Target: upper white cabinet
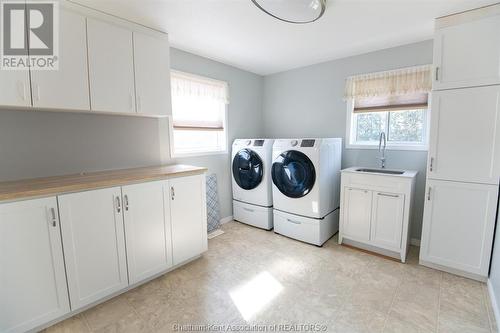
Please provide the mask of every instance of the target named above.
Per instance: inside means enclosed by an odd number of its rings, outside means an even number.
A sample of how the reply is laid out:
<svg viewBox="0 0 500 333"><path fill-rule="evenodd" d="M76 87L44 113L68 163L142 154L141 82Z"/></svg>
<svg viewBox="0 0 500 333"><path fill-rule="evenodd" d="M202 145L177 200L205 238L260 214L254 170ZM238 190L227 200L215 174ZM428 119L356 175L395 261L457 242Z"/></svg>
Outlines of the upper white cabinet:
<svg viewBox="0 0 500 333"><path fill-rule="evenodd" d="M177 265L202 253L207 250L207 240L205 182L205 176L190 176L188 177L176 178L169 180L170 187L166 191L165 195L170 197L170 206L172 230L173 264Z"/></svg>
<svg viewBox="0 0 500 333"><path fill-rule="evenodd" d="M167 37L152 36L144 33L134 32L133 36L134 46L135 81L136 95L136 104L137 112L141 114L164 115L171 115L171 102L169 50L169 43Z"/></svg>
<svg viewBox="0 0 500 333"><path fill-rule="evenodd" d="M56 197L0 204L0 332L25 332L70 312L66 281Z"/></svg>
<svg viewBox="0 0 500 333"><path fill-rule="evenodd" d="M92 18L87 18L87 25L88 47L88 58L90 85L91 105L92 110L101 111L127 113L135 113L135 97L134 76L133 53L132 32L119 26Z"/></svg>
<svg viewBox="0 0 500 333"><path fill-rule="evenodd" d="M434 179L439 179L493 184L498 184L500 176L500 86L487 86L483 87L450 90L434 92L432 99L432 112L431 129L427 177Z"/></svg>
<svg viewBox="0 0 500 333"><path fill-rule="evenodd" d="M485 277L487 277L496 215L498 192L498 186L433 180L428 180L424 213L420 259L425 264L433 264Z"/></svg>
<svg viewBox="0 0 500 333"><path fill-rule="evenodd" d="M138 282L167 269L172 266L170 213L169 206L169 200L164 200L164 187L168 186L167 181L159 181L125 186L122 188L123 196L125 230L126 240L128 271L130 284Z"/></svg>
<svg viewBox="0 0 500 333"><path fill-rule="evenodd" d="M51 108L75 110L90 110L89 90L87 64L86 25L85 17L82 15L67 9L61 8L60 12L59 29L59 66L58 70L35 70L31 71L31 80L33 95L33 106L43 108Z"/></svg>
<svg viewBox="0 0 500 333"><path fill-rule="evenodd" d="M31 95L29 74L29 70L1 70L0 75L0 105L7 106L26 107L31 106Z"/></svg>
<svg viewBox="0 0 500 333"><path fill-rule="evenodd" d="M500 10L494 6L477 9L474 13L464 13L437 20L437 28L434 40L434 56L435 74L433 88L435 90L496 84L500 84ZM480 12L484 12L483 17L477 17Z"/></svg>
<svg viewBox="0 0 500 333"><path fill-rule="evenodd" d="M64 241L64 253L71 304L72 310L80 308L122 289L128 285L124 234L123 221L123 209L120 187L103 189L62 195L58 197L60 213L62 234Z"/></svg>
<svg viewBox="0 0 500 333"><path fill-rule="evenodd" d="M343 191L343 203L342 207L343 223L343 234L354 239L367 241L370 237L370 224L372 200L372 192L368 190L349 187Z"/></svg>

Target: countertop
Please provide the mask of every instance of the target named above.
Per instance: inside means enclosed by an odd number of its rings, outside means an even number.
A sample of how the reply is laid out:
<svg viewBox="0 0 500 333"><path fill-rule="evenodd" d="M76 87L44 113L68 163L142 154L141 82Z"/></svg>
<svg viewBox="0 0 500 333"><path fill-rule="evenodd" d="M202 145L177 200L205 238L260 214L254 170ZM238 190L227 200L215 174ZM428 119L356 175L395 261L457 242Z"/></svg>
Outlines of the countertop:
<svg viewBox="0 0 500 333"><path fill-rule="evenodd" d="M376 170L380 168L376 168L362 167L358 166L356 167L352 167L341 170L341 172L346 172L358 174L363 175L387 176L391 177L408 178L415 178L419 171L409 170L387 169L381 169L379 170L397 171L401 171L405 173L401 174L390 174L371 172L363 172L357 171L355 170L362 169L372 169Z"/></svg>
<svg viewBox="0 0 500 333"><path fill-rule="evenodd" d="M207 171L208 168L176 164L178 165L166 165L158 166L104 171L58 176L20 180L4 182L0 182L0 201L6 201L19 200L37 197L49 196L115 186L121 186L141 182L159 180L182 176L201 174Z"/></svg>

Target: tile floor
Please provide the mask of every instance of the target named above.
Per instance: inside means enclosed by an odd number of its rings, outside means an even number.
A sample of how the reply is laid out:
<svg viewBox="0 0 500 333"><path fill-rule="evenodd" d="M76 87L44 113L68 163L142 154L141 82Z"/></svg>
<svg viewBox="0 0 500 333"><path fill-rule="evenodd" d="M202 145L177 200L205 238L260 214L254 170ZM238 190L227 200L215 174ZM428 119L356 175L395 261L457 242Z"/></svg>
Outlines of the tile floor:
<svg viewBox="0 0 500 333"><path fill-rule="evenodd" d="M317 324L316 328L328 332L359 333L380 332L432 332L447 333L497 332L485 284L422 267L417 264L418 248L412 248L407 265L338 245L335 237L319 248L235 222L224 224L225 233L209 241L209 252L191 263L50 328L45 332L176 332L175 324L226 324L239 329L243 325ZM276 331L287 329L281 326Z"/></svg>

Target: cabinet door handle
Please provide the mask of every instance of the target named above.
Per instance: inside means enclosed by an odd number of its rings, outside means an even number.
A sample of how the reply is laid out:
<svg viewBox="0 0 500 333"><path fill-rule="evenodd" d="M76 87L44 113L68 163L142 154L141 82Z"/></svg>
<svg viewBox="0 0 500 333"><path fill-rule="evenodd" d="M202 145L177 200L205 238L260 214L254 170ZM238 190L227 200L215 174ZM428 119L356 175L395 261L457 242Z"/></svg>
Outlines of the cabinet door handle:
<svg viewBox="0 0 500 333"><path fill-rule="evenodd" d="M427 200L430 201L431 199L431 188L429 185L427 196Z"/></svg>
<svg viewBox="0 0 500 333"><path fill-rule="evenodd" d="M136 111L140 113L142 108L141 105L141 97L139 94L137 97L137 108L139 109Z"/></svg>
<svg viewBox="0 0 500 333"><path fill-rule="evenodd" d="M287 219L287 221L295 224L301 224L301 222L300 221L290 220L292 219Z"/></svg>
<svg viewBox="0 0 500 333"><path fill-rule="evenodd" d="M57 220L55 208L51 207L53 208L50 208L51 218L51 223L53 227L56 227L57 225Z"/></svg>
<svg viewBox="0 0 500 333"><path fill-rule="evenodd" d="M435 70L435 81L438 81L439 79L439 67L436 67Z"/></svg>
<svg viewBox="0 0 500 333"><path fill-rule="evenodd" d="M22 81L17 81L17 90L22 101L26 101L26 94L25 83L21 82Z"/></svg>
<svg viewBox="0 0 500 333"><path fill-rule="evenodd" d="M121 204L120 197L118 196L116 196L116 207L117 213L121 213Z"/></svg>
<svg viewBox="0 0 500 333"><path fill-rule="evenodd" d="M175 190L173 186L171 188L171 200L174 200L175 198Z"/></svg>
<svg viewBox="0 0 500 333"><path fill-rule="evenodd" d="M433 171L434 161L434 157L431 157L430 160L429 171L431 172Z"/></svg>
<svg viewBox="0 0 500 333"><path fill-rule="evenodd" d="M125 211L128 211L129 209L129 202L128 195L124 195L124 207Z"/></svg>
<svg viewBox="0 0 500 333"><path fill-rule="evenodd" d="M377 193L377 195L382 196L397 198L399 198L399 195L398 194L394 194L380 193L381 192Z"/></svg>
<svg viewBox="0 0 500 333"><path fill-rule="evenodd" d="M254 212L254 210L252 209L246 208L242 208L245 210L249 212Z"/></svg>

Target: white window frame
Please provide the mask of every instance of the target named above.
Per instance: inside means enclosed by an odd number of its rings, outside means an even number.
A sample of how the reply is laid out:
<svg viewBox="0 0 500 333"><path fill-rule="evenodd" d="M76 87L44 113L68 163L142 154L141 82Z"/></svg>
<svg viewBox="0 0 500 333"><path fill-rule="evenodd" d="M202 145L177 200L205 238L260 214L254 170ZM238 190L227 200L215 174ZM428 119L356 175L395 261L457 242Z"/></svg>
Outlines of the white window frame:
<svg viewBox="0 0 500 333"><path fill-rule="evenodd" d="M354 113L354 99L347 100L346 133L346 149L378 149L378 142L357 142L355 138L356 133L355 129L356 127ZM430 123L430 94L429 97L429 106L424 113L424 122L423 126L424 134L424 141L422 144L418 144L401 142L391 142L387 141L386 149L389 150L418 151L428 151L429 147Z"/></svg>
<svg viewBox="0 0 500 333"><path fill-rule="evenodd" d="M216 150L212 151L204 150L188 152L175 152L174 132L175 130L173 124L173 110L171 115L168 116L169 141L170 155L171 159L172 158L197 157L215 155L225 155L229 154L229 148L228 121L228 107L229 103L224 105L223 123L223 130L225 141L224 146L222 150ZM180 73L203 79L211 79L211 78L198 75L186 72L178 71Z"/></svg>

